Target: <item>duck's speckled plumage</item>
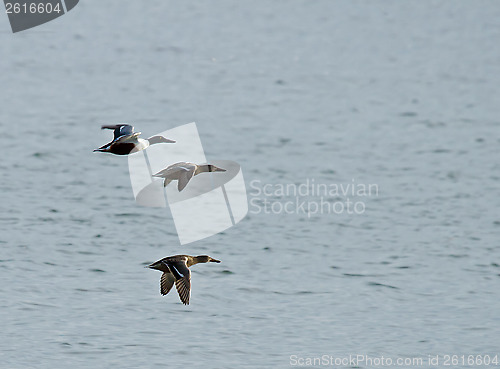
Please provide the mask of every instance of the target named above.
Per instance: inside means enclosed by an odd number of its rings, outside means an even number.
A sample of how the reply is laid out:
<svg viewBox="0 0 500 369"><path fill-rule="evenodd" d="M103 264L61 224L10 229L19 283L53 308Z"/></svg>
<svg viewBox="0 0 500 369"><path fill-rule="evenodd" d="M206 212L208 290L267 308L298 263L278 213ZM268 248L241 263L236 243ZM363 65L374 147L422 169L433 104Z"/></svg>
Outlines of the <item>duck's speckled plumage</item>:
<svg viewBox="0 0 500 369"><path fill-rule="evenodd" d="M167 295L175 283L181 301L183 304L188 305L190 300L191 286L191 273L188 267L200 263L214 262L219 263L221 262L207 255L194 256L186 255L176 255L164 258L149 265L148 268L159 270L163 272L160 281L160 291L162 295Z"/></svg>

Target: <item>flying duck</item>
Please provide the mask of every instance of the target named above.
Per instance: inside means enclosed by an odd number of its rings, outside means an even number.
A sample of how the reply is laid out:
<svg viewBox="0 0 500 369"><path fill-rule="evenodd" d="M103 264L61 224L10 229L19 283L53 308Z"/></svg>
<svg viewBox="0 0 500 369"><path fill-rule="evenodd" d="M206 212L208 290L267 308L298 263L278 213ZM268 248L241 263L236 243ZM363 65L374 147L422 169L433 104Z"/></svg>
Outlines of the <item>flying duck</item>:
<svg viewBox="0 0 500 369"><path fill-rule="evenodd" d="M97 152L107 152L118 155L127 155L133 152L144 150L151 145L161 143L175 143L176 141L168 139L162 136L154 136L147 139L138 138L141 132L134 132L134 127L127 124L119 124L115 125L103 125L100 129L110 129L114 130L114 137L112 141L105 145L92 151Z"/></svg>
<svg viewBox="0 0 500 369"><path fill-rule="evenodd" d="M166 187L171 181L176 180L178 181L178 190L179 192L183 190L191 179L194 176L204 172L225 172L226 170L210 164L198 165L193 163L187 162L179 162L169 166L161 171L153 175L155 177L159 177L164 178L164 187Z"/></svg>
<svg viewBox="0 0 500 369"><path fill-rule="evenodd" d="M221 262L207 255L196 256L184 255L176 255L164 258L149 265L148 268L159 270L163 272L160 281L160 291L162 295L168 294L174 284L174 282L182 304L188 305L189 303L191 291L191 273L189 269L192 265L200 263L214 262L219 263Z"/></svg>

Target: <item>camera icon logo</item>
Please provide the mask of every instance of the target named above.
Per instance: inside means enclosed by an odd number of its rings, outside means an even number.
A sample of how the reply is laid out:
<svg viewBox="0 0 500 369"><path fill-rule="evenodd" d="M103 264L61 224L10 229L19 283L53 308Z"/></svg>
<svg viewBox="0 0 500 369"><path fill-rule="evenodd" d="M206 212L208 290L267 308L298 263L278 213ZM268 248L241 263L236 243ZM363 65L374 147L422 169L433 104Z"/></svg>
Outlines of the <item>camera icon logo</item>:
<svg viewBox="0 0 500 369"><path fill-rule="evenodd" d="M11 27L13 33L23 31L53 20L63 15L72 9L78 4L79 0L4 0L4 3Z"/></svg>
<svg viewBox="0 0 500 369"><path fill-rule="evenodd" d="M144 150L128 155L128 161L131 184L137 204L150 207L165 207L169 205L181 245L187 244L219 233L231 227L243 219L249 210L245 184L240 164L230 160L211 160L207 162L199 134L195 123L190 123L160 133L157 135L172 138L177 142L172 145L153 145ZM179 172L190 175L185 181ZM173 176L166 175L162 173L174 173ZM205 168L205 170L199 170L195 168Z"/></svg>

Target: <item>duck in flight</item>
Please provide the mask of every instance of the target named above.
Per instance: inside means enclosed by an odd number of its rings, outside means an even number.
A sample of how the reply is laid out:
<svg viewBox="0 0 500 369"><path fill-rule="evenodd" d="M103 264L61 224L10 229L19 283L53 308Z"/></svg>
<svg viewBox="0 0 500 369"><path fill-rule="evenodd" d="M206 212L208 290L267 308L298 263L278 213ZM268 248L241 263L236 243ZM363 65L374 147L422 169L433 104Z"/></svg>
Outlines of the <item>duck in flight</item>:
<svg viewBox="0 0 500 369"><path fill-rule="evenodd" d="M154 144L163 143L175 143L176 141L168 139L162 136L154 136L147 139L138 138L141 132L134 132L134 127L127 124L118 124L116 125L103 125L100 129L109 129L114 130L114 137L112 141L105 145L99 148L94 150L94 152L107 152L118 155L127 155L133 152L141 151Z"/></svg>
<svg viewBox="0 0 500 369"><path fill-rule="evenodd" d="M206 172L225 172L226 170L218 167L214 165L208 164L198 165L193 163L187 162L179 162L169 166L161 171L153 175L153 177L159 177L164 178L164 187L166 187L171 181L176 180L178 181L178 191L181 192L185 188L192 177L201 173Z"/></svg>
<svg viewBox="0 0 500 369"><path fill-rule="evenodd" d="M164 258L149 265L149 268L162 271L163 273L160 280L160 291L162 295L167 295L175 283L180 299L183 304L188 305L190 300L191 288L191 273L189 268L194 264L212 262L219 263L221 262L207 255L196 256L184 255L176 255Z"/></svg>

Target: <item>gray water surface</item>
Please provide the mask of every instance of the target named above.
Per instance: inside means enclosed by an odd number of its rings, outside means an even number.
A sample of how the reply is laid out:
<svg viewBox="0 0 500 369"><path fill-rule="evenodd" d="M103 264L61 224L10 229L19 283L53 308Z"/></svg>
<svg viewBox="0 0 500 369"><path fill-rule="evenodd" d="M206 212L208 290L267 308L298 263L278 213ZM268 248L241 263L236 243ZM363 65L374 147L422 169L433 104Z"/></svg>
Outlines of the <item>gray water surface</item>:
<svg viewBox="0 0 500 369"><path fill-rule="evenodd" d="M151 368L155 367L220 368L288 368L293 354L302 357L363 355L394 357L427 357L431 355L499 354L500 220L500 93L500 2L378 1L147 1L135 2L86 0L65 16L31 30L12 35L6 16L0 16L0 124L3 152L0 164L0 360L2 368ZM143 208L134 204L126 158L91 152L110 140L111 132L99 131L102 123L131 122L145 137L195 120L208 158L233 160L242 165L250 200L256 196L249 183L299 185L313 179L318 184L377 183L379 195L363 198L367 210L362 214L249 214L243 221L221 234L181 247L168 209ZM212 255L223 263L193 266L191 306L182 306L174 290L165 298L159 295L159 273L143 266L163 257L180 253ZM295 197L272 194L271 201L295 201Z"/></svg>

